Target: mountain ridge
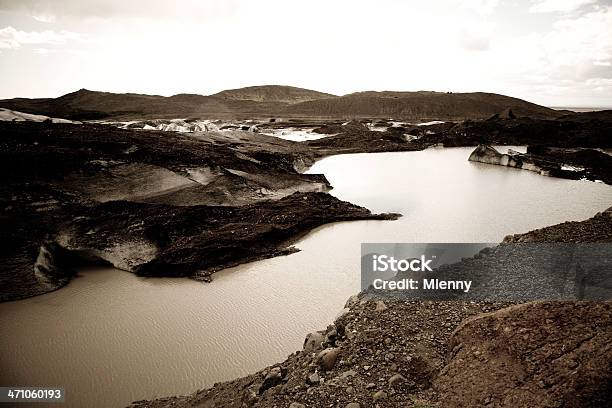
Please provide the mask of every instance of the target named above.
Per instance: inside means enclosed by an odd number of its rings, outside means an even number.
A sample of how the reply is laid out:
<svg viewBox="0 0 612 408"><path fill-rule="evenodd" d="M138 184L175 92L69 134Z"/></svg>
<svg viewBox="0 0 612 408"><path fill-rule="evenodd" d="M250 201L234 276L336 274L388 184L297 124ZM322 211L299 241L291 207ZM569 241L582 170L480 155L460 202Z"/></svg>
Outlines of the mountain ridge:
<svg viewBox="0 0 612 408"><path fill-rule="evenodd" d="M56 98L17 98L0 100L0 107L28 113L78 120L150 118L207 117L274 117L371 118L390 118L404 120L435 119L457 120L470 119L485 119L506 109L511 109L516 115L537 118L556 118L566 113L506 95L483 92L457 93L428 91L405 92L401 91L365 91L339 96L313 90L281 85L262 85L226 90L210 95L184 93L168 96L94 91L83 88Z"/></svg>

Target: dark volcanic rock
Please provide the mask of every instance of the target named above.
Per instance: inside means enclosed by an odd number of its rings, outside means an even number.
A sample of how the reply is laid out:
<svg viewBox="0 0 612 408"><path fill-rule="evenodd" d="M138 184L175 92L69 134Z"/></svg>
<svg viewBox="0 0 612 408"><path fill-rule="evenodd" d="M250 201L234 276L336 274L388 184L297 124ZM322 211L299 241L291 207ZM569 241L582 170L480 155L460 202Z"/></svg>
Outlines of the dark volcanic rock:
<svg viewBox="0 0 612 408"><path fill-rule="evenodd" d="M67 125L43 123L4 123L0 124L2 134L0 156L0 223L3 233L0 237L0 300L11 300L44 293L68 283L77 254L95 260L103 260L123 269L150 276L187 276L208 280L215 270L242 262L288 253L295 249L287 248L292 239L319 225L333 221L370 218L387 219L394 216L372 216L368 210L343 202L323 193L331 188L324 176L302 174L298 172L313 163L315 155L300 144L250 132L210 132L188 135L166 132L123 130L101 125Z"/></svg>
<svg viewBox="0 0 612 408"><path fill-rule="evenodd" d="M424 136L419 140L423 143L434 144L440 143L447 147L468 146L474 146L479 144L498 145L538 145L562 147L598 147L603 148L612 147L612 139L610 135L612 131L612 119L606 115L583 117L581 113L566 117L562 120L522 118L507 119L495 118L491 120L478 121L468 120L458 123L447 130Z"/></svg>
<svg viewBox="0 0 612 408"><path fill-rule="evenodd" d="M407 151L422 150L430 145L416 143L412 143L407 135L401 129L391 128L385 132L371 131L364 125L360 124L357 126L338 126L330 130L328 129L333 135L320 139L304 142L303 144L311 148L319 155L324 156L333 154L350 153L375 152L400 151Z"/></svg>
<svg viewBox="0 0 612 408"><path fill-rule="evenodd" d="M510 108L507 108L502 112L494 115L487 119L489 121L503 119L516 119L516 117Z"/></svg>
<svg viewBox="0 0 612 408"><path fill-rule="evenodd" d="M312 229L327 222L366 219L393 219L392 215L373 216L367 209L355 206L324 193L296 193L279 200L270 200L246 206L236 207L191 206L187 207L147 204L119 201L101 204L93 208L90 214L78 218L61 231L61 242L64 247L73 250L90 252L120 268L148 276L188 276L207 281L212 272L240 263L295 252L295 248L287 247L291 240Z"/></svg>
<svg viewBox="0 0 612 408"><path fill-rule="evenodd" d="M325 134L354 133L357 132L368 132L369 130L367 126L363 123L356 120L352 120L348 122L343 124L327 124L317 128L313 130L314 133Z"/></svg>

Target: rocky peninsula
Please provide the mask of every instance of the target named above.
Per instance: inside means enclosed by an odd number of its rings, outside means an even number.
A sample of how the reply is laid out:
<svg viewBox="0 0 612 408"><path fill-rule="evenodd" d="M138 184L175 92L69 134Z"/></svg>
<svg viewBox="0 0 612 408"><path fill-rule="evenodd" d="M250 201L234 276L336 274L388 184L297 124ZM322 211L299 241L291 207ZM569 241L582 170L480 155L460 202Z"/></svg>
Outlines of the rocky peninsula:
<svg viewBox="0 0 612 408"><path fill-rule="evenodd" d="M300 174L301 170L314 161L314 155L298 143L248 132L230 132L187 135L165 132L147 132L117 129L109 126L24 122L12 123L2 122L0 126L2 134L2 222L3 226L0 280L0 300L11 300L41 294L60 287L69 281L74 266L86 260L111 263L115 267L148 276L187 276L208 281L212 272L235 264L292 252L291 242L305 232L324 223L360 219L394 219L395 214L373 215L366 209L343 202L326 193L331 187L323 176Z"/></svg>

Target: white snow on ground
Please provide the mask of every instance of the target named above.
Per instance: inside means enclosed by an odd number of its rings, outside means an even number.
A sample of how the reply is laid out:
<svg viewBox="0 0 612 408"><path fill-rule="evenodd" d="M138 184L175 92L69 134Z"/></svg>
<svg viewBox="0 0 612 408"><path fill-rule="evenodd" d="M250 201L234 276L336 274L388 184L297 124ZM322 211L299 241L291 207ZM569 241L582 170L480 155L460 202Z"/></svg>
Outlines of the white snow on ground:
<svg viewBox="0 0 612 408"><path fill-rule="evenodd" d="M315 140L330 136L332 135L314 133L313 128L309 129L283 128L279 129L267 129L261 133L268 135L277 137L283 139L292 141L301 142L311 140Z"/></svg>
<svg viewBox="0 0 612 408"><path fill-rule="evenodd" d="M425 122L416 124L416 126L427 126L432 125L445 123L444 121L434 120L436 121Z"/></svg>
<svg viewBox="0 0 612 408"><path fill-rule="evenodd" d="M387 126L381 125L377 123L369 122L365 124L366 125L370 131L374 131L383 132L387 130Z"/></svg>
<svg viewBox="0 0 612 408"><path fill-rule="evenodd" d="M563 166L562 164L561 170L577 172L579 171L583 171L585 167L573 166L565 164Z"/></svg>
<svg viewBox="0 0 612 408"><path fill-rule="evenodd" d="M146 130L153 130L179 132L191 133L196 132L246 130L252 132L259 132L257 124L250 120L241 123L227 122L219 120L195 120L178 118L176 119L158 119L144 120L122 121L91 121L94 123L100 123L115 126L123 129ZM225 129L221 128L228 127Z"/></svg>
<svg viewBox="0 0 612 408"><path fill-rule="evenodd" d="M47 116L41 115L32 114L0 108L0 121L13 121L20 122L24 121L41 122L47 121L49 120L53 123L67 123L80 124L81 122L58 118L52 118Z"/></svg>
<svg viewBox="0 0 612 408"><path fill-rule="evenodd" d="M154 130L180 132L205 132L212 131L219 132L241 130L258 133L276 137L287 140L299 142L311 140L315 140L332 135L320 134L313 132L314 128L296 128L292 127L273 129L260 129L256 121L250 120L246 121L232 122L217 120L157 119L151 120L123 121L94 121L97 123L101 123L110 125L125 129L148 130Z"/></svg>

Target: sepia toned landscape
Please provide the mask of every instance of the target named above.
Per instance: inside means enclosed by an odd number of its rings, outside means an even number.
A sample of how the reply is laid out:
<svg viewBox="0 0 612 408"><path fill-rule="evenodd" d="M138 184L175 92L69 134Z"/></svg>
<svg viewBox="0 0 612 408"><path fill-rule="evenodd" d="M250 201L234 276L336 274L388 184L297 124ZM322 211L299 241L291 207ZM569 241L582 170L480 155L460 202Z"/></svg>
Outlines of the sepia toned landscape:
<svg viewBox="0 0 612 408"><path fill-rule="evenodd" d="M0 95L0 326L0 387L59 387L66 393L63 402L7 401L12 406L117 407L277 407L282 408L453 407L608 407L612 399L612 109L610 74L612 6L603 1L575 1L475 2L460 6L449 0L448 7L393 3L322 6L261 5L256 11L243 2L155 2L148 7L137 2L0 2L0 51L5 88ZM484 46L471 35L463 46L447 45L465 82L435 69L439 51L417 58L418 43L398 54L391 35L404 28L375 21L372 33L382 44L377 52L351 55L358 79L339 62L324 75L310 63L353 48L334 41L341 27L360 39L360 19L408 11L434 19L456 16L502 27ZM464 244L468 250L434 268L435 275L473 278L465 293L403 294L376 292L363 277L371 256L361 244L420 245ZM583 48L569 40L564 51L543 63L527 51L522 54L533 78L512 65L476 75L462 71L474 52L492 53L487 63L496 65L496 44L529 35L532 42L550 25L549 37L569 32L582 39ZM184 40L174 47L199 46L213 28L219 33L217 54L166 61L136 58L126 53L132 41L155 50L160 24L168 38ZM299 46L321 52L289 58L290 51L273 48L238 60L232 29L260 40L289 41L243 17L247 10L258 16L263 11ZM289 17L304 22L314 6L319 13L338 18L336 30L321 26L329 45L284 26ZM110 74L120 65L133 86L121 74L112 81L80 57L94 58ZM369 63L373 55L391 71L374 71ZM138 36L136 27L152 34L151 44ZM117 31L124 33L125 49L114 42ZM509 26L524 18L523 35ZM223 91L215 80L236 85ZM41 25L28 32L12 26ZM433 86L438 79L457 86ZM285 81L287 71L295 73L295 81ZM439 38L451 38L446 26ZM355 21L342 20L345 10ZM434 33L427 41L440 45Z"/></svg>

